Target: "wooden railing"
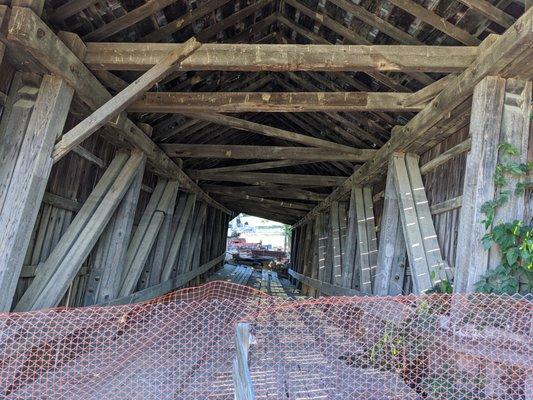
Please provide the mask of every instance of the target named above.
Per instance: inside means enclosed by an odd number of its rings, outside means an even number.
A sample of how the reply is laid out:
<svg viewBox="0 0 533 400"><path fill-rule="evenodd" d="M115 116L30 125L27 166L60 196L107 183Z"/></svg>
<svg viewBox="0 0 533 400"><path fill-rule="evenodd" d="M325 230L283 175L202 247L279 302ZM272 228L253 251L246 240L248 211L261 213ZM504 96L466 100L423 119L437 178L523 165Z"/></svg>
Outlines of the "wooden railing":
<svg viewBox="0 0 533 400"><path fill-rule="evenodd" d="M226 254L224 253L212 260L201 266L195 270L168 280L159 284L120 298L104 303L98 305L116 305L127 304L145 301L165 294L186 284L200 275L205 273L212 268L225 259Z"/></svg>
<svg viewBox="0 0 533 400"><path fill-rule="evenodd" d="M291 269L288 270L289 275L300 282L309 286L315 289L321 293L326 295L335 296L361 296L365 294L357 290L353 289L346 288L328 283L324 282L318 280L301 274Z"/></svg>

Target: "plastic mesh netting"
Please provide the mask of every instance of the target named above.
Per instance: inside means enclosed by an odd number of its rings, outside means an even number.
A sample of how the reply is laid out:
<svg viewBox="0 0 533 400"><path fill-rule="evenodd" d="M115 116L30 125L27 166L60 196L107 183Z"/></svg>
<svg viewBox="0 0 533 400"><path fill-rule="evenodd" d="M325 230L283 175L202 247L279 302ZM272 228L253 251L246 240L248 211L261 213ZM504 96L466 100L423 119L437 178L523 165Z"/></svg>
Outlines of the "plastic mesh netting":
<svg viewBox="0 0 533 400"><path fill-rule="evenodd" d="M533 304L523 299L480 294L447 296L441 295L376 298L371 297L327 298L294 302L277 300L251 288L228 283L213 282L198 288L185 289L147 303L125 306L60 309L0 316L0 399L233 399L232 361L235 356L235 324L248 321L253 337L249 353L250 368L257 399L533 399Z"/></svg>

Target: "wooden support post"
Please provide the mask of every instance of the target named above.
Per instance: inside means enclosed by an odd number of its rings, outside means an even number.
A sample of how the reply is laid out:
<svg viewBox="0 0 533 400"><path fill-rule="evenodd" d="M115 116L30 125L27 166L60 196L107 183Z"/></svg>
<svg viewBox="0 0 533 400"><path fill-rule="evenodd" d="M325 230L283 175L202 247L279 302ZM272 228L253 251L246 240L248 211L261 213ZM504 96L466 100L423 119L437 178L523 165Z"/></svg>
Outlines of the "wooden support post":
<svg viewBox="0 0 533 400"><path fill-rule="evenodd" d="M327 219L325 213L322 213L317 216L319 225L317 234L318 236L318 281L324 281L326 274L326 259L327 237L326 223Z"/></svg>
<svg viewBox="0 0 533 400"><path fill-rule="evenodd" d="M84 301L84 305L86 306L108 302L118 297L128 245L131 237L134 219L141 188L142 180L144 172L144 160L140 166L136 176L98 242L96 248L93 264L89 276Z"/></svg>
<svg viewBox="0 0 533 400"><path fill-rule="evenodd" d="M0 211L4 204L14 172L20 150L25 137L26 130L34 107L37 95L39 91L39 79L31 74L26 74L17 72L14 77L4 109L0 126L0 156L2 160L2 164L0 168Z"/></svg>
<svg viewBox="0 0 533 400"><path fill-rule="evenodd" d="M401 295L402 291L405 274L406 260L406 252L405 243L401 227L399 203L394 184L393 171L393 165L389 162L384 200L379 241L379 248L377 264L377 271L374 283L373 292L377 296L394 295Z"/></svg>
<svg viewBox="0 0 533 400"><path fill-rule="evenodd" d="M191 271L192 269L192 262L194 254L197 244L201 239L202 233L202 229L205 221L207 210L207 205L204 201L200 205L198 213L195 220L194 227L192 231L191 239L189 245L187 260L185 266L186 266L186 270Z"/></svg>
<svg viewBox="0 0 533 400"><path fill-rule="evenodd" d="M177 276L187 273L188 269L188 265L187 262L188 258L188 254L190 250L190 245L193 229L199 213L199 203L195 201L189 218L187 221L179 253L178 263L177 270Z"/></svg>
<svg viewBox="0 0 533 400"><path fill-rule="evenodd" d="M193 38L187 41L181 49L172 52L160 62L127 87L106 102L80 123L66 133L55 147L53 154L54 161L56 162L89 136L123 111L132 103L141 96L154 85L178 67L180 63L197 50L201 44Z"/></svg>
<svg viewBox="0 0 533 400"><path fill-rule="evenodd" d="M152 286L161 282L161 277L164 263L166 259L169 249L169 236L172 222L175 210L178 191L176 190L174 194L174 198L170 200L168 211L165 215L157 236L155 246L154 244L152 251L153 255L151 266L147 277L146 278L146 287Z"/></svg>
<svg viewBox="0 0 533 400"><path fill-rule="evenodd" d="M339 222L339 202L334 202L330 209L331 231L332 236L333 240L333 245L332 272L331 283L335 285L339 285L341 281L342 275L341 266L342 268L341 247L341 236Z"/></svg>
<svg viewBox="0 0 533 400"><path fill-rule="evenodd" d="M509 143L516 147L519 153L514 161L523 162L527 161L527 144L529 138L531 83L491 76L484 79L476 87L474 91L470 126L471 150L467 158L458 236L458 246L456 260L456 275L454 285L454 292L471 292L487 271L498 265L500 256L497 250L486 251L481 241L486 232L483 222L485 217L481 210L483 204L495 198L494 174L499 159L498 150L500 143ZM524 199L522 194L511 193L509 201L499 209L495 217L495 222L510 222L523 217L524 207ZM517 180L512 178L510 184L516 184Z"/></svg>
<svg viewBox="0 0 533 400"><path fill-rule="evenodd" d="M196 195L193 193L187 195L186 202L182 211L181 212L178 226L171 242L169 253L166 259L161 278L162 282L168 280L176 271L178 258L181 245L188 222L191 218L196 200Z"/></svg>
<svg viewBox="0 0 533 400"><path fill-rule="evenodd" d="M138 172L145 158L142 153L135 151L130 155L121 154L117 156L95 188L58 244L45 263L40 267L36 277L16 306L15 311L34 310L56 306L64 295L69 285L81 267L84 261L100 236Z"/></svg>
<svg viewBox="0 0 533 400"><path fill-rule="evenodd" d="M377 275L378 279L374 286L380 294L387 294L396 293L400 290L398 286L402 278L395 279L401 267L403 255L406 247L412 275L414 292L418 294L423 293L431 289L442 280L447 278L446 263L443 261L424 188L418 164L418 156L410 154L394 153L389 166L389 173L393 178L388 177L385 192L387 197L382 222L383 230L380 237L380 251ZM401 249L402 240L398 238L398 213L405 246ZM390 192L394 191L395 198Z"/></svg>
<svg viewBox="0 0 533 400"><path fill-rule="evenodd" d="M13 155L15 162L3 164L2 168L11 168L11 173L3 174L2 179L6 178L10 180L2 182L2 192L0 208L0 232L0 289L2 293L0 304L0 311L9 311L26 251L38 213L52 166L50 155L55 141L62 132L73 95L73 90L61 79L50 76L45 76L40 87L26 130L18 131L18 135L23 135L18 153ZM19 111L11 110L9 117L10 121L17 117ZM17 135L16 131L6 131L5 135ZM25 106L21 111L23 115L30 110ZM17 124L24 125L24 120L18 120ZM17 128L15 123L12 127Z"/></svg>
<svg viewBox="0 0 533 400"><path fill-rule="evenodd" d="M312 246L314 234L313 230L314 226L311 222L306 225L305 236L303 244L303 257L302 274L306 276L310 276L312 267L313 255L314 251ZM306 285L302 285L302 290L303 294L308 295L310 288Z"/></svg>
<svg viewBox="0 0 533 400"><path fill-rule="evenodd" d="M236 346L236 356L233 362L233 378L235 389L235 400L255 400L255 395L252 378L250 372L248 362L249 355L248 354L251 342L250 325L245 323L239 323L236 328L236 334L235 338Z"/></svg>
<svg viewBox="0 0 533 400"><path fill-rule="evenodd" d="M357 225L356 202L356 197L358 188L354 186L351 191L348 210L347 233L345 247L344 257L342 260L342 269L341 286L348 288L353 288L353 281L354 273L356 269L356 263L357 237Z"/></svg>
<svg viewBox="0 0 533 400"><path fill-rule="evenodd" d="M372 284L374 277L377 260L377 248L374 223L373 206L371 193L371 189L367 188L355 187L355 208L357 227L357 237L356 264L358 268L359 281L356 287L364 293L372 294Z"/></svg>
<svg viewBox="0 0 533 400"><path fill-rule="evenodd" d="M141 274L165 217L175 205L175 201L178 188L178 182L161 179L158 183L145 210L128 248L119 296L126 296L134 292Z"/></svg>

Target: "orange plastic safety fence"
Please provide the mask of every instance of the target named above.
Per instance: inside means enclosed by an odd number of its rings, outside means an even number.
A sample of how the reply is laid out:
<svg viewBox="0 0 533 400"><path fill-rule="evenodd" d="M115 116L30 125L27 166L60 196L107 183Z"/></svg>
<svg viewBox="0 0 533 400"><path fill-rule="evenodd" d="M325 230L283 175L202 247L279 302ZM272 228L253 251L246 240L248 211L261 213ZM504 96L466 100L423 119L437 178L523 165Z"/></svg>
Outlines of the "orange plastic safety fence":
<svg viewBox="0 0 533 400"><path fill-rule="evenodd" d="M249 322L253 338L249 351L250 368L256 399L457 399L533 399L533 303L525 299L482 294L384 297L333 297L302 301L279 301L251 288L223 282L213 282L201 287L183 290L143 304L123 306L44 310L37 312L0 315L0 399L234 399L232 364L235 354L235 325L239 322Z"/></svg>

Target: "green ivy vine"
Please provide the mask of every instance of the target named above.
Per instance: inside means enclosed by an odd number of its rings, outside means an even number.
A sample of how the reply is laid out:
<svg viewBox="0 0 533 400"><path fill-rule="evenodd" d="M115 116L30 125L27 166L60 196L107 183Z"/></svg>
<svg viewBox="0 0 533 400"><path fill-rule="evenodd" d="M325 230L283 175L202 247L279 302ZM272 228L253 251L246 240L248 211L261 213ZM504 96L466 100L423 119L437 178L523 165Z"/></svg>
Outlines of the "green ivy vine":
<svg viewBox="0 0 533 400"><path fill-rule="evenodd" d="M514 188L510 188L509 176L524 178L533 167L533 163L516 163L512 158L518 154L518 150L509 143L502 143L499 147L500 162L496 166L494 181L497 193L494 199L483 204L481 211L486 218L482 221L487 232L482 238L482 242L486 251L495 246L501 251L501 263L495 268L487 272L476 286L477 291L501 294L512 294L518 292L521 278L525 278L527 292L533 292L533 227L526 225L523 221L503 222L493 225L497 209L508 202L513 189L516 194L523 194L527 184L521 181Z"/></svg>

